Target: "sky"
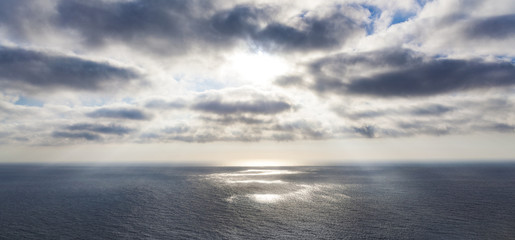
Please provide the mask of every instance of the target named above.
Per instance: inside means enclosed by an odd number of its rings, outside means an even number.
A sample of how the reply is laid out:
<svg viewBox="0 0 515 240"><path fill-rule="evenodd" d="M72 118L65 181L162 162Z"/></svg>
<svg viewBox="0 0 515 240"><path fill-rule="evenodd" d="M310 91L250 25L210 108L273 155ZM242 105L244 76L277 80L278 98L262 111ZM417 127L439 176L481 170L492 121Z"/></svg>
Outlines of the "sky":
<svg viewBox="0 0 515 240"><path fill-rule="evenodd" d="M515 160L515 0L433 0L401 0L379 1L370 0L312 1L288 0L210 0L2 0L0 7L0 162L149 162L209 165L313 165L355 163L371 161L441 162L471 160L476 161Z"/></svg>

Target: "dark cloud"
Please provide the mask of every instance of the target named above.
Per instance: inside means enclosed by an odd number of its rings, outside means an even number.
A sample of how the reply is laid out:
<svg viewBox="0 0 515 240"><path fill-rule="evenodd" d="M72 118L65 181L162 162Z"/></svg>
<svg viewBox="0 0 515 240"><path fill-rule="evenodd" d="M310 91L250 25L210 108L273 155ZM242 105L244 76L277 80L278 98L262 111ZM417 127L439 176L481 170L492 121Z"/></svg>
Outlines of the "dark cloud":
<svg viewBox="0 0 515 240"><path fill-rule="evenodd" d="M335 111L338 115L354 120L362 119L375 118L383 116L390 114L396 114L396 112L394 111L389 109L385 110L366 110L357 112L349 113L339 109L335 109Z"/></svg>
<svg viewBox="0 0 515 240"><path fill-rule="evenodd" d="M98 141L103 139L101 134L110 135L115 135L119 136L127 134L132 132L135 130L122 126L113 124L107 125L97 124L83 123L78 124L73 124L62 128L66 131L54 131L51 136L55 138L76 139L84 139L90 141Z"/></svg>
<svg viewBox="0 0 515 240"><path fill-rule="evenodd" d="M515 35L515 14L497 16L481 19L474 21L470 24L466 30L468 37L477 38L486 38L501 39L509 37Z"/></svg>
<svg viewBox="0 0 515 240"><path fill-rule="evenodd" d="M26 40L29 35L38 35L43 29L46 22L45 17L45 13L40 8L42 1L26 0L2 0L0 3L0 27L9 34L6 38L17 42L21 42Z"/></svg>
<svg viewBox="0 0 515 240"><path fill-rule="evenodd" d="M193 142L202 143L220 141L231 142L235 141L242 142L253 142L258 141L262 138L259 134L255 134L251 131L243 131L236 134L228 134L224 132L220 132L216 133L210 132L197 131L189 134L182 134L174 135L167 137L167 140L187 142Z"/></svg>
<svg viewBox="0 0 515 240"><path fill-rule="evenodd" d="M223 10L216 13L210 20L211 25L217 32L226 36L235 37L249 37L253 34L258 31L259 27L259 20L268 14L263 10L258 9L251 6L240 5L228 10Z"/></svg>
<svg viewBox="0 0 515 240"><path fill-rule="evenodd" d="M185 125L180 125L176 126L170 127L164 129L163 132L170 134L181 134L189 132L192 129L189 126Z"/></svg>
<svg viewBox="0 0 515 240"><path fill-rule="evenodd" d="M447 106L436 104L433 105L425 106L416 108L411 111L411 114L421 116L438 116L449 112L454 110L455 109Z"/></svg>
<svg viewBox="0 0 515 240"><path fill-rule="evenodd" d="M302 86L304 83L303 78L299 76L294 75L290 75L288 76L282 76L278 78L274 81L274 83L280 86L286 87L291 86Z"/></svg>
<svg viewBox="0 0 515 240"><path fill-rule="evenodd" d="M376 75L372 77L353 80L350 84L346 85L347 92L355 94L365 94L385 97L398 96L426 96L461 90L507 86L515 84L515 67L513 64L504 62L500 63L489 63L476 60L432 60L432 61L408 67L409 68Z"/></svg>
<svg viewBox="0 0 515 240"><path fill-rule="evenodd" d="M4 0L0 2L0 26L9 28L11 34L17 36L21 35L22 23L21 19L19 17L27 8L26 4L30 1L16 0Z"/></svg>
<svg viewBox="0 0 515 240"><path fill-rule="evenodd" d="M84 139L90 141L94 141L99 140L101 139L100 135L87 132L68 132L56 131L51 135L55 138L59 138L76 139Z"/></svg>
<svg viewBox="0 0 515 240"><path fill-rule="evenodd" d="M215 141L214 140L217 138L213 135L206 135L196 136L192 136L186 135L188 136L179 135L177 136L173 136L168 139L171 140L185 142L197 142L202 143Z"/></svg>
<svg viewBox="0 0 515 240"><path fill-rule="evenodd" d="M87 131L99 133L103 134L124 135L134 131L133 129L118 125L113 124L109 125L93 124L86 123L82 123L80 124L76 124L66 127L67 130L74 131Z"/></svg>
<svg viewBox="0 0 515 240"><path fill-rule="evenodd" d="M59 25L73 29L82 34L88 44L96 46L104 44L106 40L112 39L135 44L145 43L148 44L152 38L166 40L166 45L161 49L156 48L155 51L183 51L192 37L192 30L202 30L204 25L193 15L200 7L207 11L209 6L209 1L181 0L157 0L110 2L106 1L87 1L65 0L58 3L57 10L58 14L56 20ZM152 48L152 45L140 45L140 48ZM176 46L172 49L165 47Z"/></svg>
<svg viewBox="0 0 515 240"><path fill-rule="evenodd" d="M458 132L459 130L456 123L446 121L442 122L442 121L437 122L433 121L414 121L409 122L403 121L398 122L397 125L400 131L402 131L404 136L421 135L421 134L439 136L446 135L450 134L454 132ZM465 124L465 122L461 124ZM440 125L442 126L435 126Z"/></svg>
<svg viewBox="0 0 515 240"><path fill-rule="evenodd" d="M293 134L287 133L283 133L281 134L275 134L272 136L274 140L281 142L284 141L292 141L296 139L296 136Z"/></svg>
<svg viewBox="0 0 515 240"><path fill-rule="evenodd" d="M327 92L336 92L343 93L347 82L352 78L376 69L394 69L413 64L418 64L423 62L423 56L420 54L407 49L392 48L392 49L377 50L375 51L352 55L348 54L339 54L332 56L322 58L312 62L307 66L309 73L313 78L314 82L311 86L312 89L320 93Z"/></svg>
<svg viewBox="0 0 515 240"><path fill-rule="evenodd" d="M228 116L224 116L220 118L202 117L200 118L203 120L209 122L213 122L221 124L230 125L238 123L242 123L244 124L251 125L264 124L271 123L272 121L268 119L261 119L252 117L238 116L234 117Z"/></svg>
<svg viewBox="0 0 515 240"><path fill-rule="evenodd" d="M386 108L369 110L367 109L359 111L346 111L344 107L338 107L332 108L339 116L347 118L353 120L378 118L382 117L401 116L428 117L438 117L453 111L457 108L438 104L421 104L421 105L413 107Z"/></svg>
<svg viewBox="0 0 515 240"><path fill-rule="evenodd" d="M86 114L88 117L95 118L112 118L119 119L140 120L147 120L151 119L151 116L142 111L137 109L125 108L114 108L116 109L108 108L102 108Z"/></svg>
<svg viewBox="0 0 515 240"><path fill-rule="evenodd" d="M301 50L301 51L332 48L340 46L351 36L355 34L362 28L348 17L341 14L335 14L321 18L312 18L306 17L302 18L302 27L297 28L279 23L270 23L265 28L254 34L254 39L258 44L266 49L273 50Z"/></svg>
<svg viewBox="0 0 515 240"><path fill-rule="evenodd" d="M181 134L169 136L165 136L153 134L148 134L141 136L143 141L162 141L166 142L173 141L187 142L189 143L193 142L198 143L204 143L220 141L229 142L255 142L261 140L261 136L245 133L238 135L217 135L210 133L193 133L191 134Z"/></svg>
<svg viewBox="0 0 515 240"><path fill-rule="evenodd" d="M181 100L172 101L168 101L160 99L155 99L157 100L152 100L147 102L145 105L146 108L161 109L181 109L186 107L186 102Z"/></svg>
<svg viewBox="0 0 515 240"><path fill-rule="evenodd" d="M192 142L203 143L219 141L225 141L227 142L232 141L247 142L251 142L258 141L260 137L257 137L250 135L243 134L235 136L221 135L217 135L210 133L195 133L197 134L187 135L178 135L170 137L169 136L169 140L185 142Z"/></svg>
<svg viewBox="0 0 515 240"><path fill-rule="evenodd" d="M42 88L64 88L84 90L97 90L106 88L115 83L127 83L132 79L137 78L138 74L132 70L125 68L116 67L106 63L95 62L73 57L49 55L41 52L12 48L0 47L0 84L10 87L18 87L19 84Z"/></svg>
<svg viewBox="0 0 515 240"><path fill-rule="evenodd" d="M240 114L244 113L257 114L263 114L267 115L281 113L292 109L292 105L285 101L277 100L265 100L257 99L259 100L239 101L230 102L228 101L223 101L219 99L211 99L209 100L202 100L195 103L192 107L192 109L199 111L218 114L224 115L225 114Z"/></svg>
<svg viewBox="0 0 515 240"><path fill-rule="evenodd" d="M375 109L367 109L367 106L360 106L364 110L356 111L345 111L345 107L332 108L338 115L349 120L351 124L366 121L366 125L360 127L342 128L345 133L357 133L366 137L404 137L422 135L428 135L439 136L459 133L460 134L465 134L477 132L490 132L513 133L515 128L509 120L512 115L513 104L507 99L492 98L488 99L449 102L445 104L427 103L422 103L409 106L405 106L382 108L377 109L372 105L368 106Z"/></svg>
<svg viewBox="0 0 515 240"><path fill-rule="evenodd" d="M305 51L332 48L340 46L350 37L360 31L363 27L350 18L339 13L321 17L299 17L299 26L290 26L273 21L273 8L265 6L238 5L228 9L216 10L211 1L193 0L142 0L117 2L65 0L60 2L57 7L57 16L54 21L60 26L74 30L81 34L87 44L91 46L101 46L110 40L114 40L135 45L140 49L150 50L156 53L168 53L181 54L196 46L214 45L219 48L225 46L230 47L237 40L247 41L251 45L270 51Z"/></svg>
<svg viewBox="0 0 515 240"><path fill-rule="evenodd" d="M499 132L504 133L515 133L515 126L503 123L495 123L497 124L492 124L484 128L487 130Z"/></svg>
<svg viewBox="0 0 515 240"><path fill-rule="evenodd" d="M512 63L504 62L487 62L476 59L469 60L451 59L441 59L427 56L405 49L394 49L362 53L358 55L351 56L344 54L323 58L308 65L309 73L315 81L311 84L312 89L320 93L331 92L344 95L353 94L370 95L384 97L400 97L427 96L456 91L507 86L515 85L515 67Z"/></svg>
<svg viewBox="0 0 515 240"><path fill-rule="evenodd" d="M374 138L375 136L375 130L374 126L368 125L364 125L366 126L358 127L354 127L353 130L357 133L363 136L370 138Z"/></svg>
<svg viewBox="0 0 515 240"><path fill-rule="evenodd" d="M347 75L351 71L358 71L369 70L366 68L400 67L413 64L421 64L424 60L424 55L408 49L396 48L390 48L388 49L384 49L358 54L339 54L332 56L322 58L312 62L308 66L309 72L316 75L327 74L331 74L335 76Z"/></svg>
<svg viewBox="0 0 515 240"><path fill-rule="evenodd" d="M12 135L12 133L10 132L4 132L0 131L0 138L4 138Z"/></svg>
<svg viewBox="0 0 515 240"><path fill-rule="evenodd" d="M310 122L304 120L300 120L302 121L289 122L277 124L271 128L273 130L277 132L277 134L281 135L285 134L290 135L290 134L299 136L303 139L322 139L327 138L332 135L322 128L316 123Z"/></svg>
<svg viewBox="0 0 515 240"><path fill-rule="evenodd" d="M208 120L202 118L205 122L200 125L180 125L166 128L157 132L150 132L140 135L142 141L171 141L198 142L202 143L207 142L223 141L230 142L236 141L245 142L253 142L263 140L288 141L299 139L325 139L333 137L328 130L321 127L319 123L315 123L302 120L297 121L280 123L276 118L269 121L263 121L259 119L248 119L237 117L212 118ZM243 125L234 125L234 123L243 123Z"/></svg>

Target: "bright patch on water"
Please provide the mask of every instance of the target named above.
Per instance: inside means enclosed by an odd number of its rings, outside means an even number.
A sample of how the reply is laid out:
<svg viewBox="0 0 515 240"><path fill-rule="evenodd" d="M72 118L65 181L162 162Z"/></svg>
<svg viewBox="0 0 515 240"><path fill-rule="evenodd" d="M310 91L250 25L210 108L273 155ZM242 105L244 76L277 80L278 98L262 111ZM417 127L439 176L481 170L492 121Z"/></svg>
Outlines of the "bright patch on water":
<svg viewBox="0 0 515 240"><path fill-rule="evenodd" d="M251 198L257 202L262 203L273 203L278 201L282 199L281 195L277 194L254 194L250 196L252 197Z"/></svg>
<svg viewBox="0 0 515 240"><path fill-rule="evenodd" d="M255 176L276 175L277 175L300 174L305 172L296 171L282 170L257 169L248 169L250 170L245 170L234 173L222 173L210 174L209 177L219 178L226 179L226 180L231 177L236 177Z"/></svg>
<svg viewBox="0 0 515 240"><path fill-rule="evenodd" d="M262 169L264 170L258 169L248 169L250 170L239 171L242 173L248 175L274 175L293 174L298 174L303 172L284 170L268 170Z"/></svg>
<svg viewBox="0 0 515 240"><path fill-rule="evenodd" d="M233 172L217 173L206 175L207 179L215 182L221 186L227 185L237 192L224 200L236 204L250 200L259 203L275 203L280 201L301 202L338 201L348 197L340 192L346 188L342 185L336 184L317 184L301 183L286 179L284 178L289 175L300 174L309 175L309 172L301 171L296 171L280 169L249 169Z"/></svg>
<svg viewBox="0 0 515 240"><path fill-rule="evenodd" d="M270 184L282 184L287 183L281 180L228 180L227 183L236 183L234 184L243 183L253 183Z"/></svg>

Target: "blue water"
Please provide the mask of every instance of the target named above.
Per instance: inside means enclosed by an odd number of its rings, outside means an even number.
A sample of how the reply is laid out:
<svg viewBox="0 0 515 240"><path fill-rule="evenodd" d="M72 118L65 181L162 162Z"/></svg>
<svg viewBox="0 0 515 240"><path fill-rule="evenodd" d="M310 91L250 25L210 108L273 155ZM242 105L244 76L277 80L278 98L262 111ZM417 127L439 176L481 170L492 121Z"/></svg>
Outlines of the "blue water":
<svg viewBox="0 0 515 240"><path fill-rule="evenodd" d="M261 239L265 238L282 239L515 239L515 164L414 165L266 168L193 168L164 166L95 166L9 165L0 165L0 239Z"/></svg>

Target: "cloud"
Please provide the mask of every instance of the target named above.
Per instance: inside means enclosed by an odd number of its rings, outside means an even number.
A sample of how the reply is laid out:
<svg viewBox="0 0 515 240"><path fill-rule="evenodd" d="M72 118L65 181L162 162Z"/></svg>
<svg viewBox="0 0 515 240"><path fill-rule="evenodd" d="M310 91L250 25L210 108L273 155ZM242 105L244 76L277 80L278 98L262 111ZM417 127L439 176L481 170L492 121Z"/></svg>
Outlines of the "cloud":
<svg viewBox="0 0 515 240"><path fill-rule="evenodd" d="M52 132L52 137L60 139L66 139L71 142L71 141L76 140L99 141L109 140L109 138L103 138L108 135L112 135L119 136L126 135L134 131L134 129L129 128L122 126L113 124L107 125L98 124L82 123L78 123L63 127L62 126L62 130L57 130Z"/></svg>
<svg viewBox="0 0 515 240"><path fill-rule="evenodd" d="M68 132L56 131L52 133L52 136L55 138L77 139L84 139L90 141L92 141L101 140L101 139L100 135L92 133L86 132L76 132L78 133L72 132L74 133Z"/></svg>
<svg viewBox="0 0 515 240"><path fill-rule="evenodd" d="M111 118L118 119L139 120L150 120L152 117L146 113L138 109L126 108L103 108L87 113L86 116L93 118Z"/></svg>
<svg viewBox="0 0 515 240"><path fill-rule="evenodd" d="M387 3L364 1L285 1L129 0L0 0L0 47L0 62L0 136L2 143L23 144L82 143L87 141L116 142L150 142L277 141L292 141L310 139L403 137L425 135L463 134L479 132L512 133L514 124L513 97L515 74L513 47L514 25L513 3L476 1L469 3L457 1L391 1ZM142 80L151 83L135 91L123 91Z"/></svg>
<svg viewBox="0 0 515 240"><path fill-rule="evenodd" d="M147 142L151 142L155 141L160 142L178 141L189 142L211 142L220 141L229 142L236 141L251 142L264 140L279 141L289 141L301 139L324 139L334 137L332 131L323 126L318 122L314 122L303 120L290 120L284 121L278 118L270 118L248 117L237 115L235 116L220 116L212 117L200 116L198 122L192 121L188 121L187 123L161 129L155 129L151 131L144 132L140 137L140 141Z"/></svg>
<svg viewBox="0 0 515 240"><path fill-rule="evenodd" d="M295 24L287 24L278 21L275 16L279 10L267 5L236 5L226 9L216 9L215 4L209 1L191 0L174 0L98 1L87 1L68 0L59 2L54 22L59 26L78 32L82 37L87 45L96 47L105 45L111 41L115 41L124 43L159 54L172 54L181 55L198 46L213 46L218 48L231 47L239 40L268 51L306 51L339 47L348 39L360 32L365 32L362 24L348 16L339 12L332 13L325 16L296 16Z"/></svg>
<svg viewBox="0 0 515 240"><path fill-rule="evenodd" d="M297 28L279 23L270 23L265 28L254 34L254 39L258 44L266 49L273 50L298 50L303 51L321 49L328 49L341 46L346 40L362 30L362 27L352 19L340 13L336 13L331 15L320 18L310 17L305 17L301 18L301 28Z"/></svg>
<svg viewBox="0 0 515 240"><path fill-rule="evenodd" d="M267 124L272 122L272 120L268 119L263 119L251 117L240 116L232 117L228 116L224 116L220 118L204 117L200 117L200 120L201 119L208 122L214 122L214 123L230 125L237 123L242 123L248 125Z"/></svg>
<svg viewBox="0 0 515 240"><path fill-rule="evenodd" d="M67 130L74 131L87 131L104 134L120 135L124 135L130 133L135 130L126 127L113 124L109 125L94 124L84 123L80 123L78 124L74 124L67 127L66 128Z"/></svg>
<svg viewBox="0 0 515 240"><path fill-rule="evenodd" d="M394 50L382 50L363 53L355 56L341 55L325 58L314 62L309 65L309 73L315 81L310 88L320 93L330 92L344 95L348 94L377 96L382 97L403 97L428 96L457 91L461 91L473 89L482 89L515 85L515 66L508 62L489 62L477 59L442 59L428 56L405 49L396 49Z"/></svg>
<svg viewBox="0 0 515 240"><path fill-rule="evenodd" d="M314 79L311 88L319 92L334 91L343 91L346 84L354 78L357 78L365 74L371 74L401 68L413 64L419 64L423 62L424 58L423 54L408 49L394 48L377 50L356 54L343 53L317 59L307 64L306 66L308 73L306 73Z"/></svg>
<svg viewBox="0 0 515 240"><path fill-rule="evenodd" d="M251 8L237 7L229 11L225 10L211 15L215 8L211 2L198 0L167 0L105 1L88 1L66 0L59 3L57 7L57 14L55 21L57 25L79 32L87 46L99 47L110 44L114 41L132 46L137 46L137 50L141 50L160 55L183 55L196 46L214 46L219 48L232 46L234 38L243 37L245 32L256 25L252 23L244 24L254 17ZM211 49L203 47L204 51Z"/></svg>
<svg viewBox="0 0 515 240"><path fill-rule="evenodd" d="M87 44L91 46L99 46L105 44L109 40L116 40L136 44L143 48L150 48L157 47L153 51L177 52L184 51L196 30L200 30L204 28L194 14L197 9L201 12L210 8L209 2L201 1L169 0L171 1L158 0L138 1L87 1L65 0L58 3L57 10L56 23L61 26L78 31L85 39ZM161 41L164 46L158 46L149 45L152 40L155 44Z"/></svg>
<svg viewBox="0 0 515 240"><path fill-rule="evenodd" d="M27 37L27 35L31 34L31 31L35 31L39 30L34 26L40 23L36 20L41 20L42 13L41 8L38 9L39 5L41 2L29 0L2 0L0 3L0 26L6 29L9 33L12 36L16 39L23 39Z"/></svg>
<svg viewBox="0 0 515 240"><path fill-rule="evenodd" d="M488 130L490 130L507 133L515 133L515 126L503 123L496 123L498 124L494 124L487 127Z"/></svg>
<svg viewBox="0 0 515 240"><path fill-rule="evenodd" d="M477 60L432 60L432 61L409 67L410 68L376 75L372 77L358 79L353 81L346 86L347 92L355 94L365 94L385 97L396 96L425 96L439 94L448 92L482 88L486 88L508 86L515 84L515 67L513 64L504 62L498 63L489 63Z"/></svg>
<svg viewBox="0 0 515 240"><path fill-rule="evenodd" d="M265 100L243 101L232 102L228 101L224 101L217 99L212 100L208 100L200 101L194 104L192 108L195 110L200 111L218 114L234 114L241 113L264 114L275 114L289 110L293 107L288 103L283 101L273 100Z"/></svg>
<svg viewBox="0 0 515 240"><path fill-rule="evenodd" d="M176 125L178 126L168 127L163 130L163 132L170 134L181 134L189 132L192 129L186 125Z"/></svg>
<svg viewBox="0 0 515 240"><path fill-rule="evenodd" d="M347 123L342 128L345 133L356 133L362 136L379 138L386 137L406 137L422 135L432 135L437 136L453 134L467 134L481 132L494 132L511 133L513 125L510 119L514 116L511 110L513 106L512 101L502 98L479 98L473 97L466 101L461 97L447 97L445 98L436 98L439 102L434 102L435 98L426 99L422 98L410 100L409 102L398 100L390 102L383 99L367 100L366 104L355 106L342 105L332 109Z"/></svg>
<svg viewBox="0 0 515 240"><path fill-rule="evenodd" d="M374 126L368 125L360 127L355 127L353 128L355 132L368 138L374 138L375 136L375 130Z"/></svg>
<svg viewBox="0 0 515 240"><path fill-rule="evenodd" d="M423 103L425 104L418 104L414 106L406 107L407 106L399 107L390 107L369 109L365 108L358 111L351 111L346 109L345 106L341 106L333 107L333 111L342 117L352 120L372 119L376 118L397 116L408 117L440 117L457 109L456 107L446 106L447 105L428 103L429 104Z"/></svg>
<svg viewBox="0 0 515 240"><path fill-rule="evenodd" d="M285 87L294 86L300 86L304 85L304 82L302 77L294 75L290 75L286 76L282 76L276 79L274 82L277 85Z"/></svg>
<svg viewBox="0 0 515 240"><path fill-rule="evenodd" d="M280 140L285 140L281 137L285 137L287 138L291 137L293 138L294 136L301 139L322 139L329 138L333 135L329 132L317 122L313 122L304 120L293 121L280 123L276 124L272 129L276 132L273 136L275 140L278 136Z"/></svg>
<svg viewBox="0 0 515 240"><path fill-rule="evenodd" d="M296 138L294 134L286 133L282 133L278 134L273 134L272 136L273 140L281 142L284 141L294 141Z"/></svg>
<svg viewBox="0 0 515 240"><path fill-rule="evenodd" d="M255 90L242 88L243 89L233 89L221 91L209 92L198 96L193 102L190 108L193 110L206 113L212 113L222 115L254 114L261 115L273 115L293 110L293 105L283 97L277 96L271 93L259 92Z"/></svg>
<svg viewBox="0 0 515 240"><path fill-rule="evenodd" d="M411 114L421 116L439 116L446 113L450 112L454 110L454 108L438 104L431 104L433 105L424 106L416 108L412 110L411 109Z"/></svg>
<svg viewBox="0 0 515 240"><path fill-rule="evenodd" d="M155 99L147 102L146 102L144 106L147 108L158 109L182 109L186 107L187 105L187 103L183 100L179 100L169 101L161 99Z"/></svg>
<svg viewBox="0 0 515 240"><path fill-rule="evenodd" d="M477 38L482 38L503 39L515 35L515 14L510 14L508 15L496 16L485 18L479 19L471 22L466 29L466 33L468 37Z"/></svg>
<svg viewBox="0 0 515 240"><path fill-rule="evenodd" d="M135 71L125 68L116 67L106 63L95 62L74 57L51 55L41 52L16 48L12 48L0 47L0 84L7 87L19 88L20 84L32 87L48 89L65 88L77 90L100 90L108 88L112 84L117 83L117 86L122 86L126 83L139 76Z"/></svg>
<svg viewBox="0 0 515 240"><path fill-rule="evenodd" d="M465 132L463 133L474 132L478 129L469 128L471 127L464 124L468 124L468 121L461 122L466 126L460 126L452 121L443 121L437 122L429 120L413 120L409 121L400 121L396 124L397 130L396 128L397 133L402 136L425 135L432 135L437 136L446 135L450 134L454 132ZM384 135L388 138L388 133Z"/></svg>
<svg viewBox="0 0 515 240"><path fill-rule="evenodd" d="M231 9L219 11L212 16L210 20L210 25L219 33L231 37L250 37L253 33L258 31L259 27L260 19L268 15L265 11L254 7L249 5L238 5Z"/></svg>

